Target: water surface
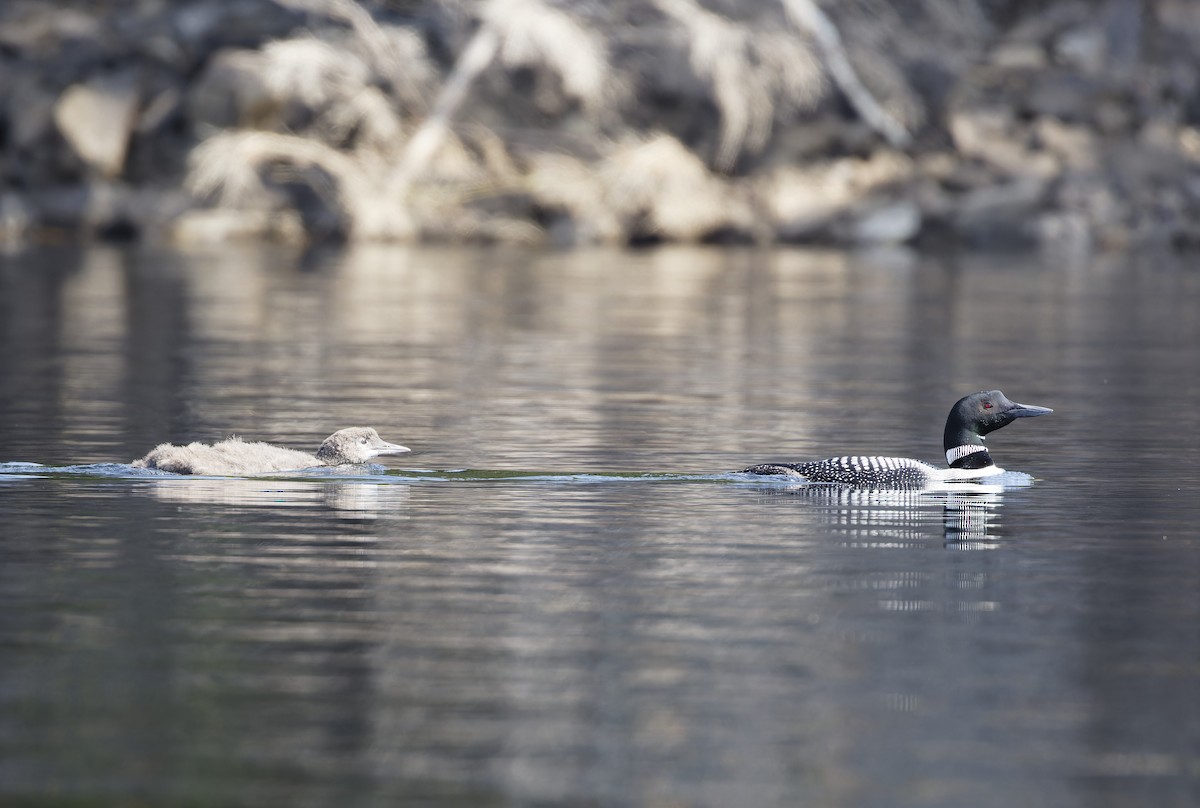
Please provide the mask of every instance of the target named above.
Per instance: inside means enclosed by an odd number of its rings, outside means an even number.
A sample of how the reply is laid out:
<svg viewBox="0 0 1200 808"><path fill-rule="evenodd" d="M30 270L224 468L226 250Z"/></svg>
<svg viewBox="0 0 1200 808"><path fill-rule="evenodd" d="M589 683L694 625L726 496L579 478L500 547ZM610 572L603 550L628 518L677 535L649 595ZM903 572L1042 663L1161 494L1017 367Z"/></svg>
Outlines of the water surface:
<svg viewBox="0 0 1200 808"><path fill-rule="evenodd" d="M0 462L38 462L0 470L0 802L37 805L945 805L1193 805L1200 796L1200 447L1200 276L1186 264L1109 259L1068 266L1021 257L943 259L792 251L674 249L631 253L366 249L305 255L263 247L212 252L43 248L0 258ZM988 436L998 463L1033 476L1033 485L954 493L847 492L741 479L726 473L753 463L868 451L937 460L948 405L967 391L999 387L1013 399L1056 409ZM418 452L360 472L254 479L195 479L131 473L121 465L164 440L264 439L310 450L335 428L366 423Z"/></svg>

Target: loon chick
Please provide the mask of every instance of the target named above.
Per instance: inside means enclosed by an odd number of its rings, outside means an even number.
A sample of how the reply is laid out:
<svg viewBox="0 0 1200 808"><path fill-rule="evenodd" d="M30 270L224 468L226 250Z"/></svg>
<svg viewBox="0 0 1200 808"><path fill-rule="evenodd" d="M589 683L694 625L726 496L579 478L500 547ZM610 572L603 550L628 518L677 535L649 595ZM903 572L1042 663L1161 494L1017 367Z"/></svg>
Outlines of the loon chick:
<svg viewBox="0 0 1200 808"><path fill-rule="evenodd" d="M1000 390L976 392L959 400L950 411L944 433L944 448L949 469L939 469L915 459L874 456L848 456L798 464L784 463L761 464L744 469L742 473L799 476L810 482L828 483L877 488L921 488L933 483L973 480L1002 473L1003 469L995 465L984 443L984 435L1007 425L1017 418L1038 416L1054 412L1049 408L1015 403L1007 399Z"/></svg>
<svg viewBox="0 0 1200 808"><path fill-rule="evenodd" d="M163 443L152 450L144 457L131 463L133 467L157 469L174 473L216 476L233 476L297 470L316 467L364 463L377 456L399 454L412 451L406 447L383 441L374 429L366 427L353 427L337 431L324 440L314 455L261 442L245 442L235 437L213 444L192 443L185 446Z"/></svg>

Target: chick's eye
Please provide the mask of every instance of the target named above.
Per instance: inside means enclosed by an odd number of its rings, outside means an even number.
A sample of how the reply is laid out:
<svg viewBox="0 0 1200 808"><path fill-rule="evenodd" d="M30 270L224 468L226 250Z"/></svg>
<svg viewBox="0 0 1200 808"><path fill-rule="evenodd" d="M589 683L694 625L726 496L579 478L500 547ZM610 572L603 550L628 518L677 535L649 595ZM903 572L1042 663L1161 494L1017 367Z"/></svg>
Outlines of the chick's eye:
<svg viewBox="0 0 1200 808"><path fill-rule="evenodd" d="M984 402L983 404L983 408L986 409L992 409L993 405L989 402Z"/></svg>

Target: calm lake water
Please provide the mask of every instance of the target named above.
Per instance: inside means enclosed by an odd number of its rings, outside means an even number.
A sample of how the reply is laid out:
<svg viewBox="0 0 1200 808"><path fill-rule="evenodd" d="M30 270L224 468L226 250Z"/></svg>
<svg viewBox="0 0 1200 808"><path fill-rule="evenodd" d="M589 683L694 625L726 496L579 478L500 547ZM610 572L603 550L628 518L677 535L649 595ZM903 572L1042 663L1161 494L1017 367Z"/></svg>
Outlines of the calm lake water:
<svg viewBox="0 0 1200 808"><path fill-rule="evenodd" d="M726 249L554 252L381 248L307 254L260 246L207 251L42 248L0 256L0 544L0 804L40 806L1191 806L1200 802L1200 279L1195 261L1105 258L1074 264L1020 256L954 258ZM1056 410L988 437L998 463L1034 476L1033 485L967 494L852 493L749 481L724 473L753 463L863 452L941 459L941 428L953 400L983 387ZM271 480L140 476L121 465L159 443L245 436L312 450L332 430L362 423L417 451L356 475L309 474Z"/></svg>

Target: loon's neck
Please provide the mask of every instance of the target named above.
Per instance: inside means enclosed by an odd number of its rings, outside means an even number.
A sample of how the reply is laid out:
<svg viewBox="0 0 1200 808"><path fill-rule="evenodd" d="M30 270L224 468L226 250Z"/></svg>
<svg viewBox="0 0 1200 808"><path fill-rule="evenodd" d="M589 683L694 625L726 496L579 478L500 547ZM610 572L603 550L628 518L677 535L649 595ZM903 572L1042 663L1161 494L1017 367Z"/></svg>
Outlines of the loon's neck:
<svg viewBox="0 0 1200 808"><path fill-rule="evenodd" d="M946 460L951 469L979 469L994 466L994 462L991 458L987 448L981 443L965 443L946 449Z"/></svg>
<svg viewBox="0 0 1200 808"><path fill-rule="evenodd" d="M948 466L953 469L979 469L994 465L986 446L980 428L960 416L957 407L948 416L943 438L943 445Z"/></svg>

